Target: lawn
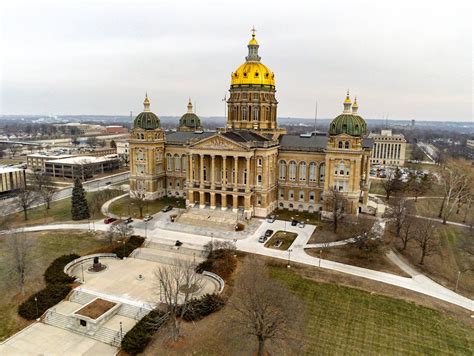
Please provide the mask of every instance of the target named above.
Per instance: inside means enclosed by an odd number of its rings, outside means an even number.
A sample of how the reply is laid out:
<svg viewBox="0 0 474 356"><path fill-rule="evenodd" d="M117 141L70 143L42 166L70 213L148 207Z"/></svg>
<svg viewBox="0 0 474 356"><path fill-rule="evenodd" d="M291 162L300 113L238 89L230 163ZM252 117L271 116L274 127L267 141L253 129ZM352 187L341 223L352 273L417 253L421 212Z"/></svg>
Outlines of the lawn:
<svg viewBox="0 0 474 356"><path fill-rule="evenodd" d="M283 264L271 266L271 276L287 285L301 300L301 311L305 316L305 320L292 334L299 342L282 342L278 344L271 341L267 343L269 354L282 355L306 354L311 355L396 355L409 354L413 355L470 354L474 346L474 332L472 328L440 312L408 302L367 292L357 289L312 280L299 275L303 270L311 274L326 274L315 268L297 267L289 269ZM166 341L170 334L161 333L145 351L144 355L237 355L253 355L256 350L256 341L230 322L235 313L231 306L227 305L224 309L197 322L182 324L183 338L175 346Z"/></svg>
<svg viewBox="0 0 474 356"><path fill-rule="evenodd" d="M438 218L439 211L442 203L442 198L428 198L426 199L419 199L415 204L417 214L428 217ZM448 221L460 222L464 222L465 218L468 224L471 218L471 221L474 217L474 203L470 209L465 206L461 207L458 214L455 206L451 214L448 219Z"/></svg>
<svg viewBox="0 0 474 356"><path fill-rule="evenodd" d="M103 234L99 233L92 235L86 232L70 231L60 231L56 232L50 232L32 233L24 234L25 238L31 239L34 244L30 258L33 262L27 276L27 282L24 295L21 295L19 289L10 275L9 249L7 241L8 235L0 235L0 291L0 313L1 317L0 328L0 341L25 327L28 323L17 315L17 306L30 295L44 286L43 279L43 274L48 265L56 258L64 254L69 254L74 252L80 254L87 254L108 245L108 242L103 238Z"/></svg>
<svg viewBox="0 0 474 356"><path fill-rule="evenodd" d="M140 214L138 206L136 201L128 196L120 199L112 203L109 208L109 212L113 214L117 215L121 217L126 217L130 216L134 218L140 218ZM146 201L143 210L144 215L150 214L154 214L160 211L167 205L170 205L174 207L185 208L185 200L181 198L171 197L164 197L159 199L151 201Z"/></svg>
<svg viewBox="0 0 474 356"><path fill-rule="evenodd" d="M297 233L284 231L278 231L273 234L273 236L265 243L265 247L270 248L282 250L287 250L291 245L294 241L298 235ZM279 240L283 241L280 247L276 247L275 245L278 240Z"/></svg>
<svg viewBox="0 0 474 356"><path fill-rule="evenodd" d="M29 225L46 224L58 222L71 221L71 198L64 199L52 202L49 210L46 210L45 206L41 206L28 210L28 221L24 220L23 212L19 212L8 216L8 222L11 227ZM89 204L91 215L91 219L99 219L103 217L102 213L100 211L99 205L116 196L123 194L123 192L119 190L106 190L108 191L87 192L87 197Z"/></svg>
<svg viewBox="0 0 474 356"><path fill-rule="evenodd" d="M335 355L348 354L421 354L471 354L474 347L474 330L436 311L400 300L371 294L367 292L337 285L315 282L304 278L285 268L275 266L272 270L272 276L288 285L292 291L301 297L306 307L307 321L304 334L304 341L307 345L306 354L331 354Z"/></svg>
<svg viewBox="0 0 474 356"><path fill-rule="evenodd" d="M305 221L305 222L310 224L317 225L321 222L319 218L318 213L301 212L297 211L292 211L285 209L279 209L275 211L275 215L277 215L277 219L290 221L293 219L295 219L299 221Z"/></svg>
<svg viewBox="0 0 474 356"><path fill-rule="evenodd" d="M474 298L474 256L470 255L462 250L461 247L463 241L471 241L471 247L473 244L474 233L467 228L450 225L446 225L438 224L436 230L438 233L438 251L435 255L426 257L423 267L418 264L420 257L420 248L411 240L406 250L401 253L415 266L420 269L431 278L450 289L454 290L459 270L461 274L458 287L458 292L471 298ZM396 241L398 248L400 242Z"/></svg>

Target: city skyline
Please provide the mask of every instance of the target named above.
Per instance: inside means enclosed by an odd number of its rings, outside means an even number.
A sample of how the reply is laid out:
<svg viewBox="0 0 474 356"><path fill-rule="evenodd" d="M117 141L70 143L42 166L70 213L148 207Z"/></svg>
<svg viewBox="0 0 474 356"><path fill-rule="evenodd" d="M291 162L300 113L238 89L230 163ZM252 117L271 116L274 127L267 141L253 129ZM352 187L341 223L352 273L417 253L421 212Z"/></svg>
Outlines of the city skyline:
<svg viewBox="0 0 474 356"><path fill-rule="evenodd" d="M471 58L469 5L466 1L455 9L422 1L412 4L405 2L397 3L397 8L369 1L357 4L320 1L315 4L300 1L289 7L278 1L269 5L240 2L239 6L210 2L203 4L166 2L158 4L147 1L132 4L121 1L102 3L84 2L63 4L52 0L39 5L29 1L2 5L2 47L0 114L68 114L125 115L129 112L140 113L144 95L147 90L151 101L151 110L160 116L178 116L185 112L189 96L197 105L197 114L204 116L224 116L223 99L230 85L230 75L244 60L252 24L256 27L262 60L275 74L280 117L314 118L316 99L318 103L318 117L330 118L340 113L347 88L359 99L360 112L367 119L378 118L427 120L472 121ZM423 27L417 22L423 15ZM244 10L245 16L237 15Z"/></svg>

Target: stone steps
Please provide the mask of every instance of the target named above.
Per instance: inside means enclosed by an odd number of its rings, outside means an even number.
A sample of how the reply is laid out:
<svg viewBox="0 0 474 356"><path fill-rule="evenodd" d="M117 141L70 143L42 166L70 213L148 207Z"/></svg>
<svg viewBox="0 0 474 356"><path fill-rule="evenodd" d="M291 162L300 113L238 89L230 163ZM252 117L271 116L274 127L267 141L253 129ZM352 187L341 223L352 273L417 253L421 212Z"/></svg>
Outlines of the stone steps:
<svg viewBox="0 0 474 356"><path fill-rule="evenodd" d="M161 263L166 264L175 264L176 260L194 262L198 263L203 262L204 258L196 256L196 257L189 255L181 255L179 252L175 253L167 251L162 251L154 249L148 248L139 248L133 257L138 259L142 259Z"/></svg>
<svg viewBox="0 0 474 356"><path fill-rule="evenodd" d="M127 317L132 319L139 320L143 318L145 316L150 312L150 310L127 304L122 304L117 313L119 315Z"/></svg>
<svg viewBox="0 0 474 356"><path fill-rule="evenodd" d="M96 298L97 296L87 293L81 291L75 290L69 298L69 301L80 304L84 305L90 302Z"/></svg>
<svg viewBox="0 0 474 356"><path fill-rule="evenodd" d="M162 243L154 242L150 242L144 247L152 249L171 252L182 255L186 255L200 257L205 257L205 253L202 247L198 245L192 246L191 244L187 243L179 247L172 245Z"/></svg>

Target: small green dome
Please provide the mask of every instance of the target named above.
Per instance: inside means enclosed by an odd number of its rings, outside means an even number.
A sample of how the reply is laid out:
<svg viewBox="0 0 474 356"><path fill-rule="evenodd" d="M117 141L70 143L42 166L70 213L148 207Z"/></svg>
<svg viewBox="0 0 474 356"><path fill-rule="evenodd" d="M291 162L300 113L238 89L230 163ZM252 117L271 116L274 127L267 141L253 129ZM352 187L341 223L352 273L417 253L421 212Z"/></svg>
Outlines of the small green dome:
<svg viewBox="0 0 474 356"><path fill-rule="evenodd" d="M365 120L360 116L347 113L343 113L332 120L330 124L329 131L329 135L338 135L344 133L353 136L364 136L367 132L367 126Z"/></svg>
<svg viewBox="0 0 474 356"><path fill-rule="evenodd" d="M137 116L134 121L134 128L140 128L146 130L154 130L160 128L160 120L157 115L149 111L144 111Z"/></svg>
<svg viewBox="0 0 474 356"><path fill-rule="evenodd" d="M185 126L189 128L200 128L201 126L201 122L199 117L194 113L186 113L180 118L179 125L180 126Z"/></svg>

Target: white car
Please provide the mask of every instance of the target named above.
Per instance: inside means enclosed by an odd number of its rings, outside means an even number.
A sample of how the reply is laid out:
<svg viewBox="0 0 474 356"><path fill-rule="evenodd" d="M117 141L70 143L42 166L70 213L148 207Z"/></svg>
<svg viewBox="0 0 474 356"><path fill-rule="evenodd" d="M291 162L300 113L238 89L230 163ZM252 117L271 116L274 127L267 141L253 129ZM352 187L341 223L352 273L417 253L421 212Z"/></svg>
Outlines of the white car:
<svg viewBox="0 0 474 356"><path fill-rule="evenodd" d="M149 215L146 215L143 220L145 222L147 222L151 220L152 218L153 220L153 216Z"/></svg>
<svg viewBox="0 0 474 356"><path fill-rule="evenodd" d="M304 221L300 221L298 224L299 229L300 228L304 228L305 226L305 222Z"/></svg>

